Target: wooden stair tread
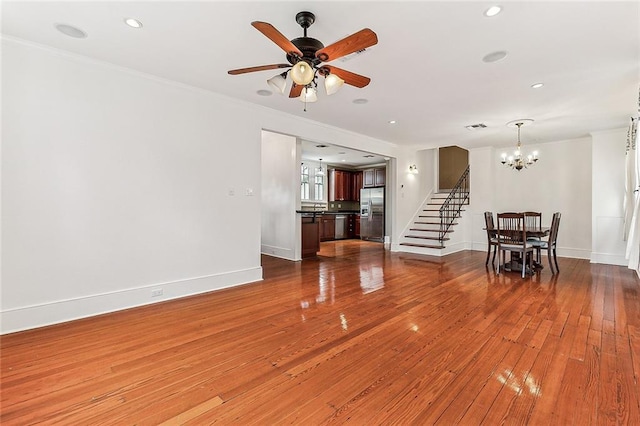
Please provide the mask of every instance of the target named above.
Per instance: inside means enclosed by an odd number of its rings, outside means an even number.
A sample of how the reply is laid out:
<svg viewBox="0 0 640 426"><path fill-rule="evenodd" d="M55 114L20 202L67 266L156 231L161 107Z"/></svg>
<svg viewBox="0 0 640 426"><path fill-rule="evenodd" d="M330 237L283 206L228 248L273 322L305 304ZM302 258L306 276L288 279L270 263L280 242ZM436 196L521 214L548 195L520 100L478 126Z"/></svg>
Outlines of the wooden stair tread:
<svg viewBox="0 0 640 426"><path fill-rule="evenodd" d="M439 212L441 210L439 209L432 209L426 208L428 209L423 209L423 211L435 211ZM459 211L465 211L464 209L460 209Z"/></svg>
<svg viewBox="0 0 640 426"><path fill-rule="evenodd" d="M442 245L416 244L418 243L400 243L399 245L409 246L416 247L425 248L442 249L446 247Z"/></svg>
<svg viewBox="0 0 640 426"><path fill-rule="evenodd" d="M414 228L410 228L409 231L413 231L432 232L442 232L440 229L428 229ZM450 229L443 232L450 233L455 231L451 229Z"/></svg>
<svg viewBox="0 0 640 426"><path fill-rule="evenodd" d="M429 240L446 241L450 239L451 238L444 238L434 237L424 236L410 235L406 235L405 238L409 238L424 239Z"/></svg>

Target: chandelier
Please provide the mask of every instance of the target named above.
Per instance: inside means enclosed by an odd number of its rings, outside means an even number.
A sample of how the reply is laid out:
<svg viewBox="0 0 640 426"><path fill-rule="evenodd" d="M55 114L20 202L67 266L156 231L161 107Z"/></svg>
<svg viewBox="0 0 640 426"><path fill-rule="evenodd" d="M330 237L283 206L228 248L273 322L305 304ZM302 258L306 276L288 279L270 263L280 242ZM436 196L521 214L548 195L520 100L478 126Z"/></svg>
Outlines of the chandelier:
<svg viewBox="0 0 640 426"><path fill-rule="evenodd" d="M538 161L538 151L533 151L532 153L525 156L522 152L522 145L520 139L520 130L523 125L533 122L531 119L520 119L506 124L509 126L515 125L518 129L517 144L516 149L512 155L508 156L507 153L502 153L501 158L501 163L517 171L519 171L532 165Z"/></svg>

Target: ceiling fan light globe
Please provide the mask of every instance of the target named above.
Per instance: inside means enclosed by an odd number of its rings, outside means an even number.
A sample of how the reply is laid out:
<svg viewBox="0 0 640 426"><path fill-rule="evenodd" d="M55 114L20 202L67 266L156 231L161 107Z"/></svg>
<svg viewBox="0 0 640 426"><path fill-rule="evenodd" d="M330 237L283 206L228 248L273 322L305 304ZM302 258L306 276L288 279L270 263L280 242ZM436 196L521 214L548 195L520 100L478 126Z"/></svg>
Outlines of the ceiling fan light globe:
<svg viewBox="0 0 640 426"><path fill-rule="evenodd" d="M285 90L286 86L286 78L282 75L284 74L279 74L267 80L268 85L272 87L273 89L278 91L280 94L284 95Z"/></svg>
<svg viewBox="0 0 640 426"><path fill-rule="evenodd" d="M303 60L301 60L294 65L291 70L291 77L294 82L299 85L306 85L313 81L314 75L314 70L312 66Z"/></svg>
<svg viewBox="0 0 640 426"><path fill-rule="evenodd" d="M298 98L301 102L310 103L316 102L318 100L317 96L317 92L315 88L313 88L305 87Z"/></svg>
<svg viewBox="0 0 640 426"><path fill-rule="evenodd" d="M325 88L327 95L331 95L337 92L341 88L344 83L344 80L334 74L330 74L325 77Z"/></svg>

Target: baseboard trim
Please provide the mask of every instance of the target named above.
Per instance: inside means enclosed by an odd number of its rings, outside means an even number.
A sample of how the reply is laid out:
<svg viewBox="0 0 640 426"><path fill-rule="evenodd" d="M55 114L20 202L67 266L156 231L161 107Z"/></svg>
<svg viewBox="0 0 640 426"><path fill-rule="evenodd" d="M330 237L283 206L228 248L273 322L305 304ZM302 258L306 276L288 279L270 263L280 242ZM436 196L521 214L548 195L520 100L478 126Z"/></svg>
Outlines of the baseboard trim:
<svg viewBox="0 0 640 426"><path fill-rule="evenodd" d="M602 264L608 264L622 266L628 266L629 261L625 259L624 255L620 255L605 253L592 253L590 261L591 263Z"/></svg>
<svg viewBox="0 0 640 426"><path fill-rule="evenodd" d="M293 261L302 260L300 259L296 259L295 255L295 251L292 249L275 246L267 245L263 244L261 247L261 254L267 255Z"/></svg>
<svg viewBox="0 0 640 426"><path fill-rule="evenodd" d="M262 280L262 266L243 270L156 284L137 288L114 292L23 307L11 309L0 312L0 334L5 334L61 323L155 303L246 284ZM162 290L162 295L155 297L151 297L152 291Z"/></svg>

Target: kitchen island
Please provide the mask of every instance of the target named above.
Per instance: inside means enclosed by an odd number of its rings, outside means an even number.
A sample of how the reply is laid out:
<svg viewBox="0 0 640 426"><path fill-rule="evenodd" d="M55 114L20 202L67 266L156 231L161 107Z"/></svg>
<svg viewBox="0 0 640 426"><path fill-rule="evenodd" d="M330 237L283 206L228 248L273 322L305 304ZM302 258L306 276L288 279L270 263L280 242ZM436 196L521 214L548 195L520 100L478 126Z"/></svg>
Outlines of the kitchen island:
<svg viewBox="0 0 640 426"><path fill-rule="evenodd" d="M301 252L302 258L315 256L320 249L320 242L325 241L330 241L338 239L359 238L359 213L351 211L324 211L302 210L296 210L296 213L301 214L301 232L302 243Z"/></svg>

